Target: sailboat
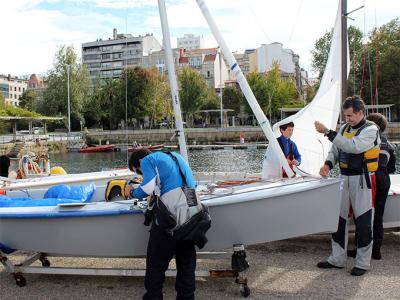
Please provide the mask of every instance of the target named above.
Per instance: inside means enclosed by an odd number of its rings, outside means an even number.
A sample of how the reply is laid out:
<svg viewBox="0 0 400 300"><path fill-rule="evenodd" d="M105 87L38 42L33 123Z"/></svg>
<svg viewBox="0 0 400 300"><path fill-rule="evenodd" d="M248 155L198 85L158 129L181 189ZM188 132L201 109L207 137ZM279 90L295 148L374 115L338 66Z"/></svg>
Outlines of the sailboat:
<svg viewBox="0 0 400 300"><path fill-rule="evenodd" d="M249 245L307 235L322 232L336 232L340 206L340 179L333 178L301 177L292 177L293 172L288 165L271 129L269 122L260 108L240 68L228 48L203 0L196 0L199 6L252 109L269 141L270 145L290 178L263 180L258 176L254 177L244 174L209 173L197 174L199 199L209 207L212 218L212 226L207 235L209 241L203 250L216 250L228 248L235 244ZM121 257L145 255L148 231L143 224L143 212L146 207L144 202L135 199L122 201L60 204L56 206L26 207L0 207L0 242L4 249L13 249L60 255ZM183 156L187 157L174 67L172 59L165 5L164 1L158 0L162 24L168 71L170 81L180 147ZM335 31L340 30L341 13L339 8L336 19ZM234 180L241 184L225 184ZM337 51L335 44L330 51Z"/></svg>

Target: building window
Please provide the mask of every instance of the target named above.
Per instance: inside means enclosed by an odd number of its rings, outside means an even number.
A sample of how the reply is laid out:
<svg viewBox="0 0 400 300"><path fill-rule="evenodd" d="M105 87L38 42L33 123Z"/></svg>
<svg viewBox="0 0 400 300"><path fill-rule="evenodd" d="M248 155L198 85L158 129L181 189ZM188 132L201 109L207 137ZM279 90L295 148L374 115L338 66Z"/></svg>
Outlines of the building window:
<svg viewBox="0 0 400 300"><path fill-rule="evenodd" d="M207 71L207 77L210 77L210 71Z"/></svg>

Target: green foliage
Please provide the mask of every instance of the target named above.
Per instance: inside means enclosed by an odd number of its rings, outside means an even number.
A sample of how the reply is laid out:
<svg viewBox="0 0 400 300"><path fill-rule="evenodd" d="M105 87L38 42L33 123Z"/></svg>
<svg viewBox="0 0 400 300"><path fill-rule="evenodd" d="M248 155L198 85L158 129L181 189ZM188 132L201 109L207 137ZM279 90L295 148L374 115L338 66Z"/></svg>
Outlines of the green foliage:
<svg viewBox="0 0 400 300"><path fill-rule="evenodd" d="M0 116L9 116L28 117L42 117L42 115L38 113L30 111L27 110L19 107L9 106L10 105L6 105L0 108Z"/></svg>
<svg viewBox="0 0 400 300"><path fill-rule="evenodd" d="M23 108L25 108L32 111L36 101L38 97L35 91L33 90L25 90L22 94L19 100L19 106Z"/></svg>
<svg viewBox="0 0 400 300"><path fill-rule="evenodd" d="M271 70L266 74L262 74L253 72L248 75L247 79L252 90L260 106L264 113L272 118L277 115L278 109L293 101L298 100L298 95L295 82L293 78L286 79L282 78L278 63L274 62ZM252 113L247 103L246 102L245 107L247 112Z"/></svg>
<svg viewBox="0 0 400 300"><path fill-rule="evenodd" d="M120 79L109 79L101 80L98 78L94 89L89 101L85 107L85 116L88 126L98 123L109 129L116 129L119 123L127 118L128 123L143 121L146 116L149 117L151 127L160 121L172 115L172 105L168 83L166 77L161 75L157 69L145 69L138 67L125 69Z"/></svg>
<svg viewBox="0 0 400 300"><path fill-rule="evenodd" d="M209 98L209 94L207 85L205 81L201 75L197 71L192 69L188 67L184 67L179 73L178 77L180 89L179 93L181 106L182 111L187 114L190 119L194 113L205 106Z"/></svg>
<svg viewBox="0 0 400 300"><path fill-rule="evenodd" d="M4 98L3 94L0 93L0 106L6 105L5 104L5 96Z"/></svg>
<svg viewBox="0 0 400 300"><path fill-rule="evenodd" d="M369 33L367 44L362 44L362 32L351 25L348 30L350 57L351 65L348 83L348 95L357 94L361 93L363 98L367 104L372 104L375 92L374 89L376 82L376 50L378 50L378 91L379 95L378 99L378 103L382 104L387 103L397 103L400 96L400 72L400 20L397 18L378 28ZM319 78L321 78L327 61L331 38L331 33L325 33L322 37L317 40L315 44L315 48L312 52L313 59L312 63L313 69L319 73ZM365 62L364 81L361 88L363 62L365 58ZM366 52L364 55L364 46Z"/></svg>
<svg viewBox="0 0 400 300"><path fill-rule="evenodd" d="M85 65L79 63L77 55L73 47L62 45L59 49L55 56L54 68L49 71L47 88L44 92L42 101L38 101L37 105L34 107L36 111L50 115L60 115L67 116L68 106L68 87L67 72L68 64L70 67L70 92L71 114L71 122L72 129L80 129L79 121L83 120L83 113L86 102L89 98L90 86L91 85L88 71Z"/></svg>
<svg viewBox="0 0 400 300"><path fill-rule="evenodd" d="M233 114L238 115L240 114L240 110L241 102L243 95L240 89L236 87L231 87L227 86L223 91L223 107L226 109L232 109L234 110Z"/></svg>
<svg viewBox="0 0 400 300"><path fill-rule="evenodd" d="M200 108L205 110L210 109L220 109L221 105L220 100L220 96L216 94L215 90L213 89L208 89L208 93L206 103L205 101L204 105ZM224 108L226 108L225 106Z"/></svg>

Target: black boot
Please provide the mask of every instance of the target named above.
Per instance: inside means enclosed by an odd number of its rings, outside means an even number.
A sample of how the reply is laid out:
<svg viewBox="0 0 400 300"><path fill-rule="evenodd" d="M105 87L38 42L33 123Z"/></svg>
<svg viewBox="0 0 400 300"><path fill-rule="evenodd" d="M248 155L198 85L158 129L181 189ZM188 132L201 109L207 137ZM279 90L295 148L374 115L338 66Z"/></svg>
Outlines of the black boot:
<svg viewBox="0 0 400 300"><path fill-rule="evenodd" d="M381 254L380 249L373 249L372 252L372 258L376 260L381 260L382 258Z"/></svg>
<svg viewBox="0 0 400 300"><path fill-rule="evenodd" d="M327 269L334 268L341 269L344 267L339 267L331 264L327 261L322 261L324 262L319 262L317 265L318 268Z"/></svg>
<svg viewBox="0 0 400 300"><path fill-rule="evenodd" d="M364 275L367 271L367 270L355 267L351 270L351 275L356 276L360 276Z"/></svg>
<svg viewBox="0 0 400 300"><path fill-rule="evenodd" d="M357 253L357 249L350 249L348 250L347 251L347 257L350 257L355 258Z"/></svg>

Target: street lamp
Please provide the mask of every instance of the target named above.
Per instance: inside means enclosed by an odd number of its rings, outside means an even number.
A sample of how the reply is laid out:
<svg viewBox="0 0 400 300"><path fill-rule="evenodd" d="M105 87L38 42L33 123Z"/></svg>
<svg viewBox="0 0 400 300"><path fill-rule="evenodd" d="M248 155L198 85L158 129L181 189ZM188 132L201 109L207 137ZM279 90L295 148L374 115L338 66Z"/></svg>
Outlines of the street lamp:
<svg viewBox="0 0 400 300"><path fill-rule="evenodd" d="M70 113L70 66L68 63L67 68L67 90L68 108L68 134L72 133L71 132L71 128Z"/></svg>
<svg viewBox="0 0 400 300"><path fill-rule="evenodd" d="M220 100L221 118L221 128L223 128L223 102L222 85L222 61L221 50L219 48L219 67L220 75L219 73L220 80L219 84L220 90L219 88L220 96Z"/></svg>

